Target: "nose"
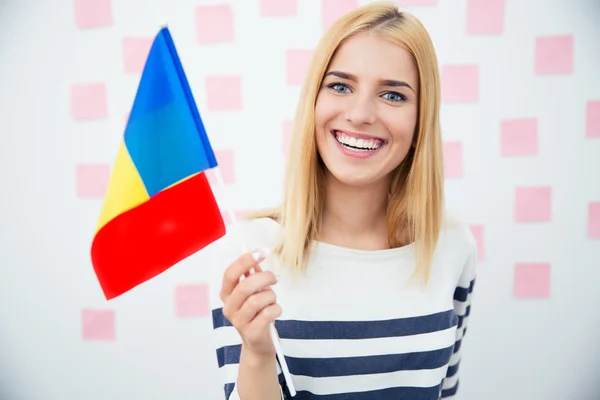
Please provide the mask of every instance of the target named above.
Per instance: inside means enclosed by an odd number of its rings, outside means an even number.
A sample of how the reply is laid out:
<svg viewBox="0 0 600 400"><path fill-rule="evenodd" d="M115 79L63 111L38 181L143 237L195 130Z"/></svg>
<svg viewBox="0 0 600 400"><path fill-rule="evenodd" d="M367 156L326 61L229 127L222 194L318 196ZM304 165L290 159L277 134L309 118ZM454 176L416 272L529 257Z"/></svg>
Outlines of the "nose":
<svg viewBox="0 0 600 400"><path fill-rule="evenodd" d="M352 100L348 104L345 117L351 123L357 126L361 126L367 124L373 124L376 119L375 103L372 98L366 96L355 95Z"/></svg>

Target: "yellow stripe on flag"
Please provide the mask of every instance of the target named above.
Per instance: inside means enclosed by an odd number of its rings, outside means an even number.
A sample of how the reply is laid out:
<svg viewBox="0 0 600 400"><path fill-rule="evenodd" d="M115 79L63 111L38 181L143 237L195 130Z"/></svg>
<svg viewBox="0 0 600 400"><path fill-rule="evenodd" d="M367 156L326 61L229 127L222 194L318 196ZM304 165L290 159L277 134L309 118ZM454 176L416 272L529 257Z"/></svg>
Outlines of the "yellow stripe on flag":
<svg viewBox="0 0 600 400"><path fill-rule="evenodd" d="M119 215L149 200L147 191L123 141L121 141L114 167L109 181L98 223L96 233L109 222Z"/></svg>

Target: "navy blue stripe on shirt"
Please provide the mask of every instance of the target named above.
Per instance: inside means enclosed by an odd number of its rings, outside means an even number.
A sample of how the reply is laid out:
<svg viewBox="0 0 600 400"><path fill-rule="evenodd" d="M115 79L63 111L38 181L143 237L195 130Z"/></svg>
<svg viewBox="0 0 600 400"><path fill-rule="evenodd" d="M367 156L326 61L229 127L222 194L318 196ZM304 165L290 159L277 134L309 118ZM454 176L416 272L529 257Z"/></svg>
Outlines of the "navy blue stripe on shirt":
<svg viewBox="0 0 600 400"><path fill-rule="evenodd" d="M427 388L413 387L396 387L370 391L334 394L328 395L317 395L307 391L298 391L293 400L389 400L393 399L428 400L438 400L440 392L440 386Z"/></svg>
<svg viewBox="0 0 600 400"><path fill-rule="evenodd" d="M441 399L452 396L456 394L459 386L459 381L457 381L455 385L451 388L442 390L441 395Z"/></svg>
<svg viewBox="0 0 600 400"><path fill-rule="evenodd" d="M288 320L276 320L275 323L280 339L321 340L336 339L340 340L357 339L366 339L407 336L435 332L451 328L458 324L458 319L453 309L437 313L423 316L387 320L369 321L310 321ZM226 326L232 326L231 322L226 319L222 312L222 307L212 311L214 329Z"/></svg>
<svg viewBox="0 0 600 400"><path fill-rule="evenodd" d="M475 284L475 280L472 280L468 288L458 287L455 289L453 297L454 300L464 302L467 300L469 294L473 293L473 289Z"/></svg>
<svg viewBox="0 0 600 400"><path fill-rule="evenodd" d="M231 346L226 346L216 349L218 364L218 366L221 367L228 364L238 364L240 360L241 350L241 345L229 345Z"/></svg>
<svg viewBox="0 0 600 400"><path fill-rule="evenodd" d="M446 377L449 378L455 375L458 371L459 366L460 362L458 362L458 363L452 366L449 366L447 370Z"/></svg>
<svg viewBox="0 0 600 400"><path fill-rule="evenodd" d="M285 357L290 371L294 375L309 376L317 378L388 373L398 371L412 371L426 369L434 369L442 367L447 364L449 359L452 354L453 346L436 350L401 354L392 354L354 357L319 358L305 358Z"/></svg>
<svg viewBox="0 0 600 400"><path fill-rule="evenodd" d="M439 331L451 328L459 323L454 309L429 315L388 320L368 321L314 321L280 320L275 321L276 328L281 339L314 340L343 340L384 338L417 335Z"/></svg>

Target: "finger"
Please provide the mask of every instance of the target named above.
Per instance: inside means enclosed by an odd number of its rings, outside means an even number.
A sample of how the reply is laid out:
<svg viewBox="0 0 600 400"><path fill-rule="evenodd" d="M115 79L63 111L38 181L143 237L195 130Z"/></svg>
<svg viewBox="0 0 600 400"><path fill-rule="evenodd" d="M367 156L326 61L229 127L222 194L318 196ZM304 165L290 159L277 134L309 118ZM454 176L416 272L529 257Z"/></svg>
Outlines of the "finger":
<svg viewBox="0 0 600 400"><path fill-rule="evenodd" d="M246 329L249 331L261 331L266 328L272 323L280 316L281 316L282 310L281 306L277 303L274 303L262 309L248 325Z"/></svg>
<svg viewBox="0 0 600 400"><path fill-rule="evenodd" d="M248 277L238 284L230 295L226 299L224 306L227 310L228 313L234 313L241 308L246 299L251 296L262 291L266 288L277 283L277 280L272 272L268 271L258 272Z"/></svg>
<svg viewBox="0 0 600 400"><path fill-rule="evenodd" d="M242 255L229 266L224 273L220 295L222 302L230 294L239 282L241 276L250 271L252 268L256 271L263 271L258 264L263 261L266 255L264 251L255 251L253 252L249 252Z"/></svg>
<svg viewBox="0 0 600 400"><path fill-rule="evenodd" d="M236 324L245 325L251 322L264 308L276 303L276 295L273 290L265 290L250 296L246 300L240 308L235 318Z"/></svg>

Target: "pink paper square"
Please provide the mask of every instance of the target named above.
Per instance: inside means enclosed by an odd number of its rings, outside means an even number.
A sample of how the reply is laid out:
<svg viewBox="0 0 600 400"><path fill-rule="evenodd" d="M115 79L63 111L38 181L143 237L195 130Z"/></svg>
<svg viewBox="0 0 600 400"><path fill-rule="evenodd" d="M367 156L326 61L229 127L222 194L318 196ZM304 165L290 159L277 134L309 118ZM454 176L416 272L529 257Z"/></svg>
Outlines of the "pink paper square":
<svg viewBox="0 0 600 400"><path fill-rule="evenodd" d="M87 28L105 27L113 24L113 20L111 4L111 0L74 0L74 7L75 23L77 27L82 29Z"/></svg>
<svg viewBox="0 0 600 400"><path fill-rule="evenodd" d="M210 76L206 78L207 107L209 111L234 111L242 109L241 92L241 76Z"/></svg>
<svg viewBox="0 0 600 400"><path fill-rule="evenodd" d="M115 340L115 314L113 310L107 309L83 309L81 313L81 319L82 339L88 341L111 341Z"/></svg>
<svg viewBox="0 0 600 400"><path fill-rule="evenodd" d="M124 71L126 73L135 73L135 74L143 72L147 57L151 48L153 41L153 37L128 37L123 39L123 49Z"/></svg>
<svg viewBox="0 0 600 400"><path fill-rule="evenodd" d="M475 239L477 244L478 254L478 260L480 260L484 258L484 233L483 226L481 225L471 225L470 228L473 235Z"/></svg>
<svg viewBox="0 0 600 400"><path fill-rule="evenodd" d="M111 173L109 164L80 164L76 166L76 189L77 197L83 199L94 199L103 198L106 192Z"/></svg>
<svg viewBox="0 0 600 400"><path fill-rule="evenodd" d="M466 21L466 32L469 34L502 34L504 23L505 0L468 0L467 4Z"/></svg>
<svg viewBox="0 0 600 400"><path fill-rule="evenodd" d="M514 270L514 284L513 293L516 298L548 298L550 294L551 272L549 263L516 263Z"/></svg>
<svg viewBox="0 0 600 400"><path fill-rule="evenodd" d="M220 172L224 182L226 185L231 184L235 182L234 155L233 150L220 150L215 152L215 156L217 160L218 164L218 168ZM218 181L216 177L214 169L206 171L206 175L211 185L218 185Z"/></svg>
<svg viewBox="0 0 600 400"><path fill-rule="evenodd" d="M537 118L522 118L524 119L504 120L501 123L501 152L502 156L513 156L536 155L538 151L538 122Z"/></svg>
<svg viewBox="0 0 600 400"><path fill-rule="evenodd" d="M246 210L242 210L240 211L234 211L234 215L237 221L241 221L250 211ZM229 215L228 211L224 211L223 210L222 215L225 225L229 225L232 224L232 220Z"/></svg>
<svg viewBox="0 0 600 400"><path fill-rule="evenodd" d="M591 138L596 137L600 137L600 100L596 100L592 101L588 101L586 107L586 136Z"/></svg>
<svg viewBox="0 0 600 400"><path fill-rule="evenodd" d="M327 31L335 21L345 14L358 7L360 2L357 0L322 0L321 6L322 10L322 25L323 31Z"/></svg>
<svg viewBox="0 0 600 400"><path fill-rule="evenodd" d="M437 4L437 0L397 0L397 4L403 6L436 6Z"/></svg>
<svg viewBox="0 0 600 400"><path fill-rule="evenodd" d="M588 212L587 229L588 237L596 239L600 238L600 202L591 202L589 205Z"/></svg>
<svg viewBox="0 0 600 400"><path fill-rule="evenodd" d="M196 26L197 42L201 44L209 44L233 42L234 38L234 28L232 11L230 5L223 4L221 5L210 5L198 6L196 9Z"/></svg>
<svg viewBox="0 0 600 400"><path fill-rule="evenodd" d="M444 65L441 73L442 93L442 101L446 103L471 103L479 101L479 67L476 65Z"/></svg>
<svg viewBox="0 0 600 400"><path fill-rule="evenodd" d="M286 51L286 83L290 86L298 86L302 85L310 65L312 55L313 51L305 49L293 49Z"/></svg>
<svg viewBox="0 0 600 400"><path fill-rule="evenodd" d="M231 218L230 217L228 212L226 211L222 211L221 214L225 225L227 226L231 224L232 222Z"/></svg>
<svg viewBox="0 0 600 400"><path fill-rule="evenodd" d="M517 187L515 194L515 206L514 213L516 222L543 222L550 221L551 217L551 186L540 186L538 187Z"/></svg>
<svg viewBox="0 0 600 400"><path fill-rule="evenodd" d="M536 38L535 45L535 73L539 75L558 74L569 74L573 73L574 41L573 35L558 35L556 36L548 36Z"/></svg>
<svg viewBox="0 0 600 400"><path fill-rule="evenodd" d="M286 16L292 16L297 14L298 0L261 0L260 5L261 14L263 17Z"/></svg>
<svg viewBox="0 0 600 400"><path fill-rule="evenodd" d="M70 91L71 103L71 115L73 119L100 119L107 118L108 114L107 95L106 83L97 82L99 83L81 83L73 84Z"/></svg>
<svg viewBox="0 0 600 400"><path fill-rule="evenodd" d="M443 147L445 178L461 178L463 174L463 150L461 142L444 142Z"/></svg>
<svg viewBox="0 0 600 400"><path fill-rule="evenodd" d="M283 147L282 149L284 154L287 154L289 150L290 143L291 137L293 130L293 121L285 121L283 122L282 133L282 139Z"/></svg>
<svg viewBox="0 0 600 400"><path fill-rule="evenodd" d="M210 310L208 298L208 288L206 284L179 284L175 290L175 315L178 317L200 317L207 316Z"/></svg>

